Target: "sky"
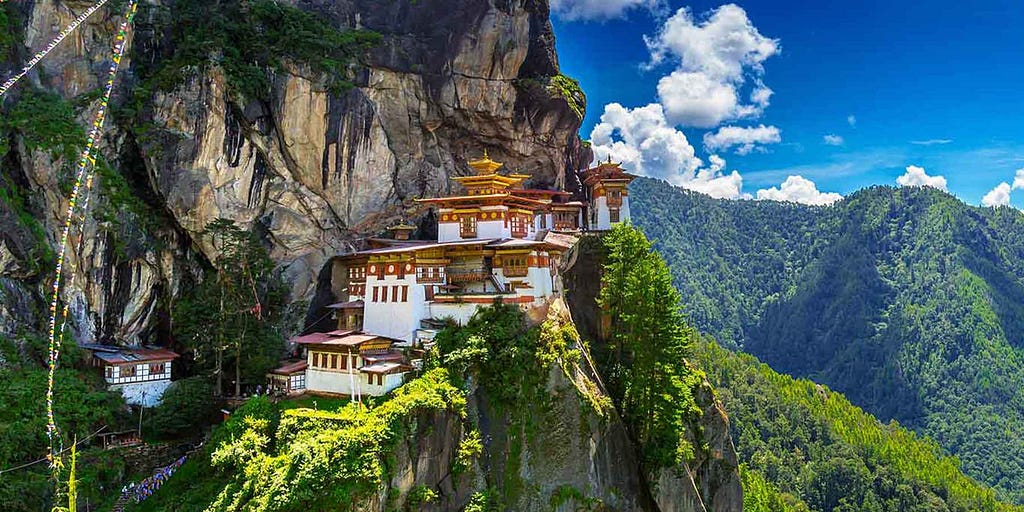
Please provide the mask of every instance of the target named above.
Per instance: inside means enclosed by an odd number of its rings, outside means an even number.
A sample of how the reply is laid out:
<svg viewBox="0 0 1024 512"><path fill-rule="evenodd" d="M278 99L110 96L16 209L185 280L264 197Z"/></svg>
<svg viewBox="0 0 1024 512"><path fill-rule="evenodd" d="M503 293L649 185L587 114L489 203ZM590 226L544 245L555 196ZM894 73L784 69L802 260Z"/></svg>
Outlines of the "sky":
<svg viewBox="0 0 1024 512"><path fill-rule="evenodd" d="M1011 1L980 0L970 4L948 1L757 0L732 4L667 0L550 0L561 72L579 80L589 102L580 136L591 141L597 158L619 161L630 170L722 198L787 200L811 204L829 204L854 191L873 184L943 188L971 205L1024 207L1024 41L1017 28L1024 25L1024 8Z"/></svg>

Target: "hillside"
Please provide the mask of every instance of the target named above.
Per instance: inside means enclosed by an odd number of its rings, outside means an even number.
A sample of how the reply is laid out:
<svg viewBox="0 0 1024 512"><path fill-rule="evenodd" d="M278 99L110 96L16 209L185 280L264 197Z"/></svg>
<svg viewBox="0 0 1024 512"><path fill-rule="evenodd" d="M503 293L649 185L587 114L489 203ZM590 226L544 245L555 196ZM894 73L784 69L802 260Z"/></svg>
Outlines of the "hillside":
<svg viewBox="0 0 1024 512"><path fill-rule="evenodd" d="M935 189L874 187L854 194L832 207L822 208L769 202L721 201L642 178L631 186L635 222L653 238L669 263L686 310L697 327L718 337L728 346L741 347L779 371L813 379L845 394L851 401L884 420L892 419L932 438L962 461L965 472L993 486L1007 499L1024 502L1024 438L1014 433L1024 431L1024 316L1024 216L1012 209L982 209L969 206Z"/></svg>
<svg viewBox="0 0 1024 512"><path fill-rule="evenodd" d="M751 512L790 510L843 510L888 511L936 510L965 511L1024 510L998 501L993 490L964 475L957 460L944 454L942 448L929 439L919 437L896 423L884 424L852 404L840 394L812 382L779 374L749 355L733 353L706 339L700 345L698 359L731 416L733 433L743 465L744 511Z"/></svg>

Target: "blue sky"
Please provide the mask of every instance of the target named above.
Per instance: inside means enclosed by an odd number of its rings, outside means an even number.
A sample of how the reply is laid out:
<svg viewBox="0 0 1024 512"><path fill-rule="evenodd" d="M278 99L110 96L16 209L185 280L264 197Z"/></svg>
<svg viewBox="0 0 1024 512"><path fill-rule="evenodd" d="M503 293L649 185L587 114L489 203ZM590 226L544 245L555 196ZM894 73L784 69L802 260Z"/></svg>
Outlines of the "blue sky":
<svg viewBox="0 0 1024 512"><path fill-rule="evenodd" d="M1024 167L1024 42L1018 28L1024 25L1024 8L1009 1L949 2L752 1L733 4L655 0L552 0L557 47L563 72L579 80L588 97L588 112L580 135L594 141L598 156L610 156L645 173L721 197L757 197L824 203L871 184L920 184L943 187L972 205L994 190L986 202L1024 207L1024 172L1015 185L1015 172ZM777 188L792 175L802 178ZM620 104L606 113L605 105Z"/></svg>

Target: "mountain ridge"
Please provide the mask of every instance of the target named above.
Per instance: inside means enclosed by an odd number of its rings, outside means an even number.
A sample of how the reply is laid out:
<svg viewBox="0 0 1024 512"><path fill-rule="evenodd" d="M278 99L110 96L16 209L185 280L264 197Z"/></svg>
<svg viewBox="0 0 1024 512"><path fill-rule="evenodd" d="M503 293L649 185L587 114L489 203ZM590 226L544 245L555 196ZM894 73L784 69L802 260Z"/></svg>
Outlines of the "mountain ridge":
<svg viewBox="0 0 1024 512"><path fill-rule="evenodd" d="M825 383L883 420L894 419L932 437L963 461L965 470L1018 502L1024 499L1024 484L1017 475L1024 471L1024 440L1004 434L1021 425L1024 332L1019 319L1024 311L1024 216L1015 210L974 208L936 189L873 187L854 193L831 207L815 207L769 202L723 202L643 178L632 189L636 224L646 230L668 261L684 297L684 306L697 327L760 358L776 370Z"/></svg>

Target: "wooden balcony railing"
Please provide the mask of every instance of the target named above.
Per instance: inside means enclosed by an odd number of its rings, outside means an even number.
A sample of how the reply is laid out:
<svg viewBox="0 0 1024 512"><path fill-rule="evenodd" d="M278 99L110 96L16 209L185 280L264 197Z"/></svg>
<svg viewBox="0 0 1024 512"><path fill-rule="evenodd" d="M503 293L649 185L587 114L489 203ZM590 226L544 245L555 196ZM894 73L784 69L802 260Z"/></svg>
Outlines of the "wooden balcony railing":
<svg viewBox="0 0 1024 512"><path fill-rule="evenodd" d="M484 269L450 269L447 271L448 283L461 283L468 282L483 281L489 278L489 272Z"/></svg>
<svg viewBox="0 0 1024 512"><path fill-rule="evenodd" d="M528 275L528 267L522 266L507 266L503 268L503 274L507 277L523 277Z"/></svg>

